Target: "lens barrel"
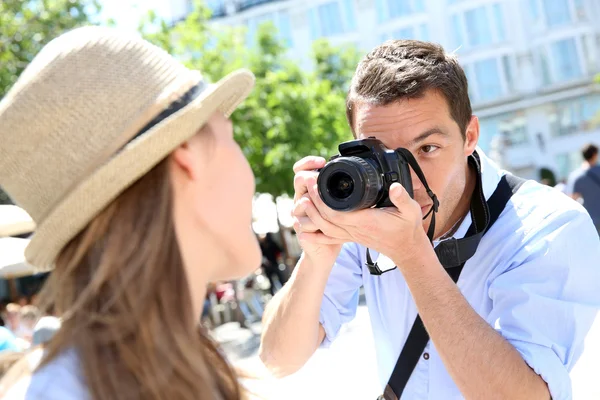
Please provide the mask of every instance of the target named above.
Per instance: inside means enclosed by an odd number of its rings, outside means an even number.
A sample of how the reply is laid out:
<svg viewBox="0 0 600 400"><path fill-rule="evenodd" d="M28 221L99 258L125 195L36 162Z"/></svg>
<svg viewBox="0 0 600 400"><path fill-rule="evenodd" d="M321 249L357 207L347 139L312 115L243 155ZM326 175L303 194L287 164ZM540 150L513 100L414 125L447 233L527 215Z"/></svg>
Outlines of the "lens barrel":
<svg viewBox="0 0 600 400"><path fill-rule="evenodd" d="M317 183L320 196L324 203L332 209L340 211L349 211L367 208L374 206L380 198L384 185L382 175L377 166L365 159L352 156L350 157L339 157L330 162L320 171Z"/></svg>

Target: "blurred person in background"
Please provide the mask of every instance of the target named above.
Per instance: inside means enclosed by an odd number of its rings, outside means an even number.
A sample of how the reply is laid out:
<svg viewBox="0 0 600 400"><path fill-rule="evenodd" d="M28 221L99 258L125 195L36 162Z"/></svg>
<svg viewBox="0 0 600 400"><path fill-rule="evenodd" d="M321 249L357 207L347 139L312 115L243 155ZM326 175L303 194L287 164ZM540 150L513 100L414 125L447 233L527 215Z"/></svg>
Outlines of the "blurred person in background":
<svg viewBox="0 0 600 400"><path fill-rule="evenodd" d="M582 155L585 161L585 165L572 176L572 192L571 196L576 200L580 202L588 212L594 223L599 233L600 231L600 165L598 165L598 147L592 144L588 144L582 150Z"/></svg>
<svg viewBox="0 0 600 400"><path fill-rule="evenodd" d="M585 174L587 170L594 166L596 166L598 162L598 156L599 150L597 146L591 143L584 146L581 150L581 154L583 161L581 165L570 173L566 181L564 189L563 188L564 193L572 197L573 198L578 199L582 196L575 195L574 188L575 181L581 176Z"/></svg>
<svg viewBox="0 0 600 400"><path fill-rule="evenodd" d="M264 234L259 234L258 236L263 258L262 264L262 268L270 283L270 288L269 288L271 295L274 295L278 288L279 288L287 282L286 271L281 270L279 262L282 253L282 249L274 240L271 233L269 232Z"/></svg>
<svg viewBox="0 0 600 400"><path fill-rule="evenodd" d="M21 338L31 343L33 336L34 331L36 324L40 317L39 311L37 307L30 305L26 305L21 308L20 313L20 324L19 331L17 335Z"/></svg>
<svg viewBox="0 0 600 400"><path fill-rule="evenodd" d="M132 34L101 27L83 27L64 34L44 46L0 103L0 186L35 219L37 228L25 252L28 262L42 272L54 268L40 296L40 304L51 304L63 321L60 328L44 346L29 353L6 374L0 384L0 395L12 399L119 399L238 400L244 396L235 373L199 322L208 282L241 278L260 266L260 247L251 229L254 182L252 171L235 140L229 116L251 91L255 77L247 70L238 70L210 85L198 71L191 71L161 49Z"/></svg>
<svg viewBox="0 0 600 400"><path fill-rule="evenodd" d="M6 305L6 306L4 311L2 315L5 325L14 335L18 336L21 322L21 305L14 303L10 303Z"/></svg>
<svg viewBox="0 0 600 400"><path fill-rule="evenodd" d="M22 348L18 342L17 339L13 333L5 327L0 327L0 353L6 351L10 351L17 352L22 350Z"/></svg>

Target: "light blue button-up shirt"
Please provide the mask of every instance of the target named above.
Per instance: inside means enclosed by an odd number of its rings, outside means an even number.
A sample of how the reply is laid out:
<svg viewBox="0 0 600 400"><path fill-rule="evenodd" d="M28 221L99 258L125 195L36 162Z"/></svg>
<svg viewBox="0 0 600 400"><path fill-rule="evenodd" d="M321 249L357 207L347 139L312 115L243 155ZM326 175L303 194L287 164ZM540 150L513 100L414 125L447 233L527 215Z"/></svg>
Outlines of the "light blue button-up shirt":
<svg viewBox="0 0 600 400"><path fill-rule="evenodd" d="M459 288L474 310L518 350L529 366L547 382L554 400L571 399L572 391L569 374L584 349L584 341L600 307L600 240L589 215L579 204L555 189L528 180L513 196L495 223L482 239L476 253L465 265L458 283ZM326 332L324 347L336 338L342 324L355 317L361 284L364 289L375 341L379 375L383 391L416 317L417 310L404 278L398 269L376 276L371 275L365 265L366 255L364 246L348 242L343 248L329 278L322 303L320 321ZM430 340L403 393L402 399L463 399L462 395L450 376L433 344ZM505 171L501 170L478 149L481 159L483 189L486 199L490 197ZM464 237L472 219L468 214L453 237ZM373 259L383 265L391 263L384 255L371 251Z"/></svg>

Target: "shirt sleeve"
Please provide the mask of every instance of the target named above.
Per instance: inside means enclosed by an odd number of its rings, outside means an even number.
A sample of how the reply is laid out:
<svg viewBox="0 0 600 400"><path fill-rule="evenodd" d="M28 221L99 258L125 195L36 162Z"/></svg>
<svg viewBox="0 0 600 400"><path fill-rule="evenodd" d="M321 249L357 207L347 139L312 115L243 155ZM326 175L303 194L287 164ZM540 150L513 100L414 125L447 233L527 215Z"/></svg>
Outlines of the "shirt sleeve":
<svg viewBox="0 0 600 400"><path fill-rule="evenodd" d="M326 336L322 344L323 347L328 347L337 336L343 324L349 322L355 317L358 305L359 297L359 290L362 284L362 269L359 257L358 245L354 243L346 243L343 246L330 275L327 282L320 310L320 322L325 331Z"/></svg>
<svg viewBox="0 0 600 400"><path fill-rule="evenodd" d="M522 243L507 270L497 276L490 284L488 293L494 303L488 320L520 353L529 366L547 382L553 400L572 399L572 388L569 374L584 350L584 342L600 307L600 291L598 287L600 272L597 263L600 258L600 241L590 217L580 208L546 216L538 226L523 236Z"/></svg>
<svg viewBox="0 0 600 400"><path fill-rule="evenodd" d="M582 177L578 177L572 184L571 191L570 195L571 194L577 193L581 194L582 192L582 187L581 189L582 183Z"/></svg>

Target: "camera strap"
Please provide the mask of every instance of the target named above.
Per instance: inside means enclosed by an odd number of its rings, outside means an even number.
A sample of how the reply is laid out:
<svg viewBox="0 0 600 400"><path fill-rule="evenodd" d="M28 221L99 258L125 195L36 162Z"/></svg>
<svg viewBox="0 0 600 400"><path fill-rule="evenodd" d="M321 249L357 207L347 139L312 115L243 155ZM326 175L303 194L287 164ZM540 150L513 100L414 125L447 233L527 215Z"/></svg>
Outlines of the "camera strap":
<svg viewBox="0 0 600 400"><path fill-rule="evenodd" d="M467 159L469 163L476 171L476 182L473 194L471 198L470 210L472 218L474 230L473 234L461 239L451 238L443 241L436 246L435 251L441 264L446 268L453 268L467 261L474 254L486 228L488 227L490 218L488 204L486 203L481 180L481 172L479 156L476 151ZM405 158L423 184L429 196L433 201L433 205L429 211L422 219L426 219L432 213L431 222L428 229L427 236L432 243L435 229L435 216L439 207L439 202L436 196L429 187L422 171L411 152L406 149L401 148L396 150ZM394 268L382 271L376 262L373 262L368 249L366 250L366 264L369 270L372 275L380 275L396 268Z"/></svg>
<svg viewBox="0 0 600 400"><path fill-rule="evenodd" d="M422 218L425 219L431 214L431 221L428 230L427 235L430 241L433 242L433 238L435 231L435 214L437 213L439 206L439 201L428 185L427 181L421 169L413 155L408 149L403 148L399 148L395 150L407 161L409 165L415 172L418 178L424 186L428 195L432 201L432 206L428 213ZM396 269L394 268L383 271L379 268L378 264L373 262L368 248L366 254L366 265L372 275L380 275L391 270ZM479 172L478 162L477 167ZM472 156L468 159L470 160Z"/></svg>
<svg viewBox="0 0 600 400"><path fill-rule="evenodd" d="M481 172L479 168L479 157L475 152L471 162L476 162L478 172L477 185L473 194L471 204L471 213L473 221L463 239L451 239L441 242L435 250L442 264L455 283L457 282L464 266L466 261L474 254L482 237L495 222L514 193L518 190L525 180L510 174L503 175L494 192L486 203L481 182ZM378 400L399 400L410 377L429 341L429 336L421 318L418 314L413 325L387 384L383 395L379 396Z"/></svg>

